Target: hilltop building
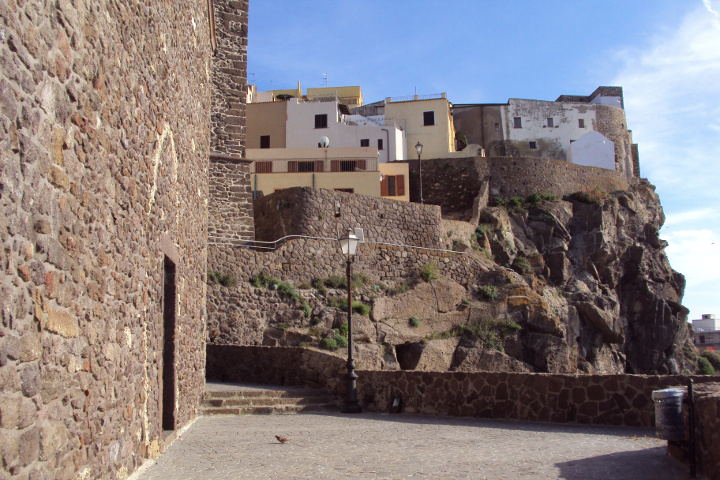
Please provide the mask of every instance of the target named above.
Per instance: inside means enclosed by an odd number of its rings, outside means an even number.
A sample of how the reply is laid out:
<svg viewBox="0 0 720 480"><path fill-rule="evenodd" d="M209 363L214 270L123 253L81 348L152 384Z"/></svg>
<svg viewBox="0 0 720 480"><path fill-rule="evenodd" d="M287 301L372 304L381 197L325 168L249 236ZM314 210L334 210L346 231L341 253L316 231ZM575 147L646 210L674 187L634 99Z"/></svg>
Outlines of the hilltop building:
<svg viewBox="0 0 720 480"><path fill-rule="evenodd" d="M489 156L520 156L564 160L578 165L599 167L622 172L631 177L639 177L639 162L637 145L632 143L632 132L627 128L622 87L598 87L590 96L562 95L554 101L528 100L511 98L505 104L457 104L452 106L452 113L457 131L465 135L468 143L480 145Z"/></svg>
<svg viewBox="0 0 720 480"><path fill-rule="evenodd" d="M714 314L703 314L701 319L693 320L692 322L695 332L695 345L698 349L703 350L720 351L720 321L717 320Z"/></svg>

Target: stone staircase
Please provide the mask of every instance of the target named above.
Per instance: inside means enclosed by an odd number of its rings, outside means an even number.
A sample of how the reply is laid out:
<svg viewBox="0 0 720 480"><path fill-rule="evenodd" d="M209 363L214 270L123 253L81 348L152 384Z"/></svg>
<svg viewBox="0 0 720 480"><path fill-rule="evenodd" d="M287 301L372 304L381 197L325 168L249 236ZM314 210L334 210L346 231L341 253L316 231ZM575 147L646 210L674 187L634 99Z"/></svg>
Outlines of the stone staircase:
<svg viewBox="0 0 720 480"><path fill-rule="evenodd" d="M201 407L203 415L248 415L271 414L290 414L304 412L339 412L341 403L337 398L317 389L302 387L295 387L264 385L250 385L207 382Z"/></svg>

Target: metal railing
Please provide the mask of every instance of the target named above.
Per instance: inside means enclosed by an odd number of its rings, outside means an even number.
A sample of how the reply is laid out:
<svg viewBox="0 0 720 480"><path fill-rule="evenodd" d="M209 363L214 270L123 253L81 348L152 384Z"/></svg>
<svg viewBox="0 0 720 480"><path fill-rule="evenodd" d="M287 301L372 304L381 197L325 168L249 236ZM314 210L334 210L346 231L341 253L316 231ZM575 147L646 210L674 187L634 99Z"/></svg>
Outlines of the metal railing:
<svg viewBox="0 0 720 480"><path fill-rule="evenodd" d="M405 96L395 97L386 97L386 103L393 103L423 100L438 99L447 98L446 93L434 93L436 94L418 95Z"/></svg>
<svg viewBox="0 0 720 480"><path fill-rule="evenodd" d="M222 245L258 251L275 251L289 240L298 239L309 239L313 240L338 242L338 239L329 237L316 237L301 235L288 235L273 241L264 241L241 239L236 239L213 236L208 236L208 243L211 245ZM441 249L383 242L374 242L366 240L364 243L370 245L386 246L419 250L465 256L485 268L489 265L486 262L469 251L458 252L453 250Z"/></svg>
<svg viewBox="0 0 720 480"><path fill-rule="evenodd" d="M367 172L379 172L378 157L372 157L355 157L319 158L305 158L273 160L269 160L255 159L251 165L250 170L250 174L277 173L299 173L350 172L360 171Z"/></svg>

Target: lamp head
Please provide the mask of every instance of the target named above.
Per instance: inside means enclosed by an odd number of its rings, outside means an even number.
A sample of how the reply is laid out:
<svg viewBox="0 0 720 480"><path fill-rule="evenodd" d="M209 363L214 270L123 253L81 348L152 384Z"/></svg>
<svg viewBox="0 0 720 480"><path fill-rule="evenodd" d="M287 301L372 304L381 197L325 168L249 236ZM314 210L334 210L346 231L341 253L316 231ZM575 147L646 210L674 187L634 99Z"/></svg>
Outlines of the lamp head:
<svg viewBox="0 0 720 480"><path fill-rule="evenodd" d="M347 235L339 239L341 246L342 252L344 255L353 256L356 254L357 248L360 239L356 236L351 228L348 228Z"/></svg>
<svg viewBox="0 0 720 480"><path fill-rule="evenodd" d="M415 146L416 150L418 155L421 155L423 147L423 146L418 140L418 142Z"/></svg>

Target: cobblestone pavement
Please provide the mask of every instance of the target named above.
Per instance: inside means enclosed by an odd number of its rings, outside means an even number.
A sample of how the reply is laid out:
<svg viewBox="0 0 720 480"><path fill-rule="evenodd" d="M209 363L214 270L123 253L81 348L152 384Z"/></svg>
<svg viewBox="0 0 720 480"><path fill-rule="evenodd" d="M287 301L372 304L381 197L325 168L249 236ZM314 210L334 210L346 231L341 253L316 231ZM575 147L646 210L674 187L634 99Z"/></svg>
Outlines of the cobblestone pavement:
<svg viewBox="0 0 720 480"><path fill-rule="evenodd" d="M220 416L199 418L153 465L145 464L133 478L138 480L285 479L465 479L575 479L579 480L646 479L658 480L687 478L687 470L672 462L665 454L665 442L652 438L652 430L512 422L476 419L363 413L358 415L314 414L257 416ZM280 445L274 435L291 436L292 442Z"/></svg>

